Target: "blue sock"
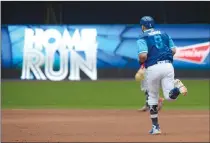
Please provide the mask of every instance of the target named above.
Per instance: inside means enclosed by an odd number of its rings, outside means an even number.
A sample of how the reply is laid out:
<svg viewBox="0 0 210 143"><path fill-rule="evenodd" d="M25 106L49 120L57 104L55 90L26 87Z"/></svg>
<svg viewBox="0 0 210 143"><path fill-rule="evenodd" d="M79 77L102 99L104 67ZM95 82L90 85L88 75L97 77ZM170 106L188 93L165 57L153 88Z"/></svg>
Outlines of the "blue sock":
<svg viewBox="0 0 210 143"><path fill-rule="evenodd" d="M176 99L180 93L179 89L176 87L169 92L169 97L172 99Z"/></svg>

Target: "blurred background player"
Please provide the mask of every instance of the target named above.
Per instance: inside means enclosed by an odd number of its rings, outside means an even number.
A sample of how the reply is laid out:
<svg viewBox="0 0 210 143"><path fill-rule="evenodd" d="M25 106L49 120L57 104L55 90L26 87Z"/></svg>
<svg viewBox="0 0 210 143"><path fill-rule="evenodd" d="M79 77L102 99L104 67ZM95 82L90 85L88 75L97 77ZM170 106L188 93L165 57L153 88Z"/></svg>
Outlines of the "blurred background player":
<svg viewBox="0 0 210 143"><path fill-rule="evenodd" d="M164 97L167 100L173 101L177 99L180 94L187 95L187 89L179 79L174 80L174 73L173 60L173 56L176 52L176 48L172 40L166 33L159 30L154 29L154 21L152 17L148 16L141 17L140 23L143 33L137 42L138 46L138 55L141 66L135 77L140 79L146 79L147 84L146 88L148 96L148 103L150 112L150 116L152 123L152 128L149 133L153 135L161 134L160 127L158 121L158 108L159 92L159 88L162 87Z"/></svg>

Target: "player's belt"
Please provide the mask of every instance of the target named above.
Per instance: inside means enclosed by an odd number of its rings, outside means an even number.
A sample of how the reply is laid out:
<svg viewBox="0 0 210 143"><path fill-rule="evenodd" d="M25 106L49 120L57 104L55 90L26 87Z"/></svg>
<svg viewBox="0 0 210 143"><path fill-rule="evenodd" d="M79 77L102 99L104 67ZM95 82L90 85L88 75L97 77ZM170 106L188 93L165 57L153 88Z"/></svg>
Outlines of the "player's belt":
<svg viewBox="0 0 210 143"><path fill-rule="evenodd" d="M172 62L168 60L163 60L165 61L158 61L157 64L170 63Z"/></svg>
<svg viewBox="0 0 210 143"><path fill-rule="evenodd" d="M169 63L173 63L169 60L165 60L161 61L157 61L157 62L150 65L146 65L145 67L146 69L151 66L158 64Z"/></svg>

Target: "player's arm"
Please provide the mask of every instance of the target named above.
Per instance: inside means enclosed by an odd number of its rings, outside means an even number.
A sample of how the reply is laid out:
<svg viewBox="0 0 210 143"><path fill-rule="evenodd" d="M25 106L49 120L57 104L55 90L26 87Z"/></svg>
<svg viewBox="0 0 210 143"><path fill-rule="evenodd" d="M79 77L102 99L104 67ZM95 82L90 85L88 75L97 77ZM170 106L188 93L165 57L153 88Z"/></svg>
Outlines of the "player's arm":
<svg viewBox="0 0 210 143"><path fill-rule="evenodd" d="M138 59L141 66L137 73L136 72L135 78L137 81L144 80L144 72L145 74L144 62L146 61L147 57L148 48L147 47L146 41L142 39L141 39L137 41L138 51Z"/></svg>
<svg viewBox="0 0 210 143"><path fill-rule="evenodd" d="M145 60L146 62L147 57L148 49L146 41L144 39L140 39L137 41L138 51L138 58L139 62L143 67Z"/></svg>
<svg viewBox="0 0 210 143"><path fill-rule="evenodd" d="M169 47L171 48L173 56L174 54L175 56L176 51L176 47L171 37L169 35Z"/></svg>

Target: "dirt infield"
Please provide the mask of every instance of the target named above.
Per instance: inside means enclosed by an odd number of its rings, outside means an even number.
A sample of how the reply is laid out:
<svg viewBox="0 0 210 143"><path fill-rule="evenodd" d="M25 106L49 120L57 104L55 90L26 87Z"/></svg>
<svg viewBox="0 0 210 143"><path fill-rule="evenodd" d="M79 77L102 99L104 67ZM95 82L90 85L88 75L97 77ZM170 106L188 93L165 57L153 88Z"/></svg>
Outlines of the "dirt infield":
<svg viewBox="0 0 210 143"><path fill-rule="evenodd" d="M148 113L140 113L134 110L2 110L2 141L8 142L12 141L25 142L35 141L39 142L56 141L77 142L75 141L94 142L154 142L168 142L172 141L177 142L209 142L209 111L161 111L159 120L163 134L162 135L152 136L147 133L151 127L151 123Z"/></svg>

